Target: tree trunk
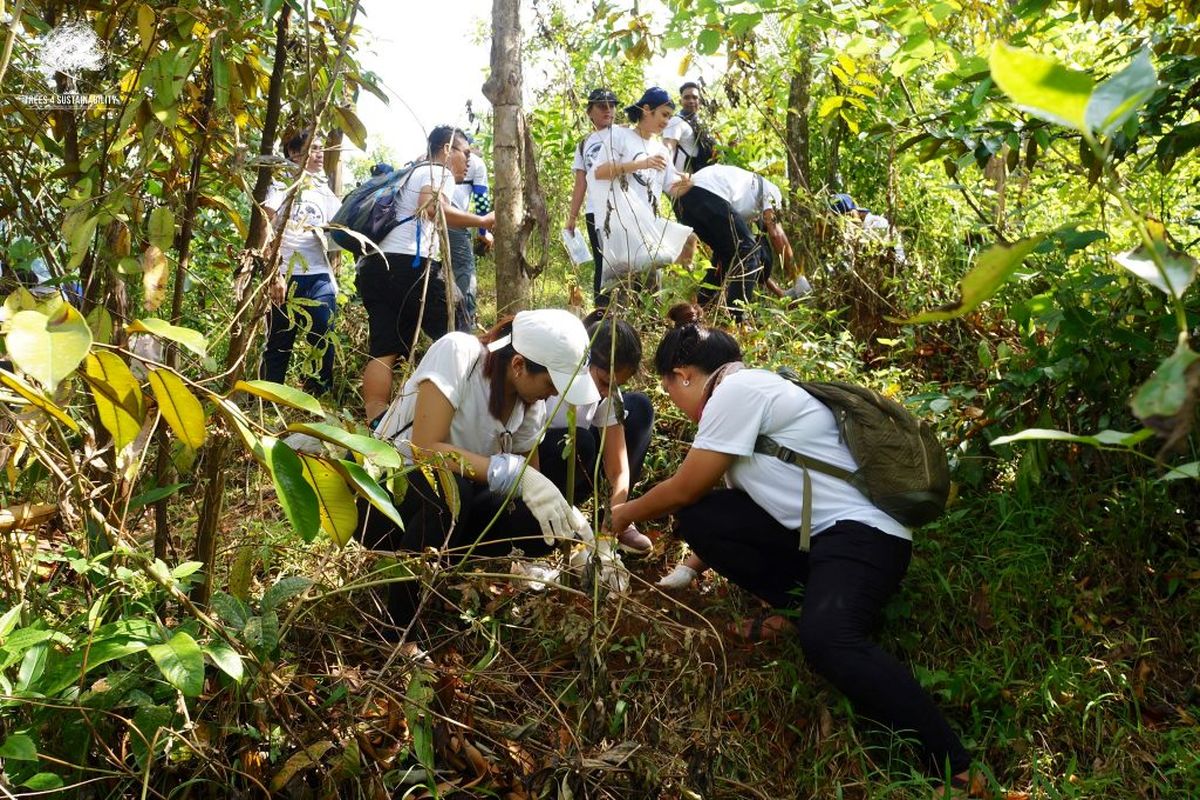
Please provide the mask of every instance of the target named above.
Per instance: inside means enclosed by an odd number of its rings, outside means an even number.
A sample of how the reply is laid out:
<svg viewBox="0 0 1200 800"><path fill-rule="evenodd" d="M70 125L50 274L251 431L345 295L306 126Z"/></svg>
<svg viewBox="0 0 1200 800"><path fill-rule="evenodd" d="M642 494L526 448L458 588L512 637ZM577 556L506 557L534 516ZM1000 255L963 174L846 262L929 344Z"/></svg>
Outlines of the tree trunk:
<svg viewBox="0 0 1200 800"><path fill-rule="evenodd" d="M801 55L801 62L791 75L786 126L786 144L788 155L788 175L791 195L795 197L811 192L809 111L812 70L810 57ZM801 40L797 49L803 54L807 54L810 49L807 42Z"/></svg>
<svg viewBox="0 0 1200 800"><path fill-rule="evenodd" d="M339 128L334 128L326 137L324 165L324 171L328 180L330 189L336 196L341 197L343 188L341 177L342 172L341 167L342 148L344 141L344 132Z"/></svg>
<svg viewBox="0 0 1200 800"><path fill-rule="evenodd" d="M495 255L497 295L497 317L513 313L526 307L529 299L529 283L525 268L520 234L526 211L522 169L524 138L524 122L521 109L522 91L520 0L493 0L493 26L490 75L483 87L483 93L493 105L494 116L493 169L493 188L495 195Z"/></svg>

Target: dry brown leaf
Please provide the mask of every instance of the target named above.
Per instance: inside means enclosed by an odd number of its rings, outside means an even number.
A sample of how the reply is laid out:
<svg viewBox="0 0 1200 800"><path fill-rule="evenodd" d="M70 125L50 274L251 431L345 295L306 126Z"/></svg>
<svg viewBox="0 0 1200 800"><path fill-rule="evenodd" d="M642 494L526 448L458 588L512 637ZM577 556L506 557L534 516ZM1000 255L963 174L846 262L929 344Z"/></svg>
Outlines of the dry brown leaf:
<svg viewBox="0 0 1200 800"><path fill-rule="evenodd" d="M161 249L154 245L148 245L142 256L141 263L143 274L144 299L143 304L146 310L155 311L160 307L166 295L169 276L169 266L167 258Z"/></svg>

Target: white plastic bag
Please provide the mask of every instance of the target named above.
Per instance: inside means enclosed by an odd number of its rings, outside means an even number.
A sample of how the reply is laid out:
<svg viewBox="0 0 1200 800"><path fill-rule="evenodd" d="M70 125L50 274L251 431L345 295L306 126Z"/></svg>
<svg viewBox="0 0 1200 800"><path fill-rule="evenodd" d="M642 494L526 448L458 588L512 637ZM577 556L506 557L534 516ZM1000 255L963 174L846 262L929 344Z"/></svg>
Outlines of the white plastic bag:
<svg viewBox="0 0 1200 800"><path fill-rule="evenodd" d="M600 220L603 257L602 286L606 286L627 274L649 272L652 268L674 262L679 258L692 232L691 228L671 220L655 216L648 203L626 191L621 190L615 182L609 196L604 220Z"/></svg>
<svg viewBox="0 0 1200 800"><path fill-rule="evenodd" d="M589 244L586 237L580 229L576 228L573 233L566 229L562 229L562 240L573 263L579 265L590 263L593 259Z"/></svg>

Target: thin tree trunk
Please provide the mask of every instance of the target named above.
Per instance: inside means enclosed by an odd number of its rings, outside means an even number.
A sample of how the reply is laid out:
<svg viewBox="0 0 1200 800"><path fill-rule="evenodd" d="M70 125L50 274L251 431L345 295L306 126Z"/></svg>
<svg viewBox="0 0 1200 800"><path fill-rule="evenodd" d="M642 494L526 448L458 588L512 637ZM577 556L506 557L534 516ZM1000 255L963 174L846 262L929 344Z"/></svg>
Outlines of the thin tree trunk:
<svg viewBox="0 0 1200 800"><path fill-rule="evenodd" d="M788 155L788 173L791 195L795 197L811 192L809 108L811 98L810 91L812 72L811 62L807 55L803 55L800 65L791 73L786 129L786 144ZM808 53L809 47L802 39L797 48L802 53Z"/></svg>
<svg viewBox="0 0 1200 800"><path fill-rule="evenodd" d="M198 605L206 606L211 596L217 532L228 468L226 462L231 440L229 436L215 437L206 456L204 497L197 527L195 550L196 559L205 565L205 580L195 586L192 597ZM266 228L266 218L261 209L271 182L270 168L260 167L253 194L254 203L245 246L246 255L239 268L249 272L236 281L236 307L240 313L245 304L258 305L251 296L265 267L262 257L250 254L263 239ZM272 153L279 122L289 22L292 7L284 3L277 21L273 70L271 76L259 154L266 156ZM245 352L257 321L257 314L239 314L232 332L225 364L231 385L240 376Z"/></svg>
<svg viewBox="0 0 1200 800"><path fill-rule="evenodd" d="M524 268L520 232L526 212L522 174L523 122L521 107L522 93L521 36L518 0L493 0L493 33L491 55L491 73L483 87L483 92L494 107L493 184L495 195L495 254L498 316L514 313L527 305L529 297L529 282Z"/></svg>

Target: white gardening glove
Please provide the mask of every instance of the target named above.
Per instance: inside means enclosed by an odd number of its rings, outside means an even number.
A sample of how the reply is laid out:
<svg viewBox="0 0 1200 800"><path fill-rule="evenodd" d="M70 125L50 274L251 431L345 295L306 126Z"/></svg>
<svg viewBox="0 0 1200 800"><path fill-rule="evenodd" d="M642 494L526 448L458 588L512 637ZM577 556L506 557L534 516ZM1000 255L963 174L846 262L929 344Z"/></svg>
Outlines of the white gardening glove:
<svg viewBox="0 0 1200 800"><path fill-rule="evenodd" d="M571 519L572 529L578 539L589 547L593 546L595 538L593 529L586 516L576 508L571 507Z"/></svg>
<svg viewBox="0 0 1200 800"><path fill-rule="evenodd" d="M519 485L522 499L541 527L545 543L550 546L558 538L569 537L576 527L571 512L579 513L569 505L559 490L550 479L533 469L527 467L520 478Z"/></svg>
<svg viewBox="0 0 1200 800"><path fill-rule="evenodd" d="M680 563L673 570L658 581L656 585L660 588L669 590L682 589L688 587L696 578L698 574L696 571L684 563Z"/></svg>

